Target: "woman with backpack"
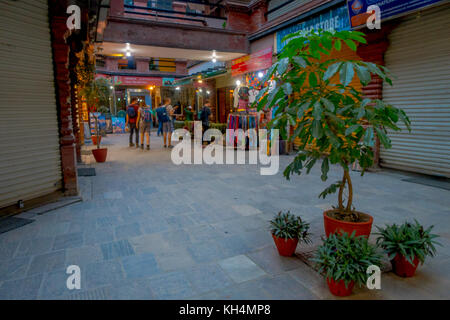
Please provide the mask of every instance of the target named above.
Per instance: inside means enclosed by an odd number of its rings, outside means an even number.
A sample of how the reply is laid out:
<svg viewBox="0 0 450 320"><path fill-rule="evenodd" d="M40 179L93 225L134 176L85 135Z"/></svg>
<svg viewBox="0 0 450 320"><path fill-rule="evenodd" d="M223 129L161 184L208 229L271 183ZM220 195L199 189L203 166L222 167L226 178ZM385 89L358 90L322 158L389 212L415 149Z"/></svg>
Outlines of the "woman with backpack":
<svg viewBox="0 0 450 320"><path fill-rule="evenodd" d="M142 102L140 107L138 111L137 122L139 125L140 136L141 142L141 148L143 151L144 147L144 134L146 135L147 149L148 150L150 150L150 133L152 126L153 111L152 108L147 105L143 102Z"/></svg>
<svg viewBox="0 0 450 320"><path fill-rule="evenodd" d="M137 98L132 98L131 100L131 104L127 107L126 122L125 126L129 126L130 135L129 138L129 146L131 147L135 146L134 145L132 140L133 136L134 131L136 135L136 147L139 147L139 136L137 128L138 123L136 122L139 108L139 105L137 104L138 100Z"/></svg>

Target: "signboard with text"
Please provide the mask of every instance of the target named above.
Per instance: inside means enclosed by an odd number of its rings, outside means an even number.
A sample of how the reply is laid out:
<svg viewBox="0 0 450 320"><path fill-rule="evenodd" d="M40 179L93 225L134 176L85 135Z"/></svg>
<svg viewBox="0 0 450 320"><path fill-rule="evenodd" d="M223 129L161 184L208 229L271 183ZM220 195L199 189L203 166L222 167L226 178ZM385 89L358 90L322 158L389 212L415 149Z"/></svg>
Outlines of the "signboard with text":
<svg viewBox="0 0 450 320"><path fill-rule="evenodd" d="M281 30L276 33L277 52L279 53L283 49L287 42L281 40L288 35L300 31L308 31L312 29L316 30L321 29L328 31L334 30L338 31L345 30L350 30L350 27L348 15L347 7L345 4L339 7L325 11L302 22L291 26Z"/></svg>
<svg viewBox="0 0 450 320"><path fill-rule="evenodd" d="M113 78L113 83L122 85L145 86L162 86L163 82L163 79L159 77L153 77L131 76L113 76L113 77L103 74L99 73L97 74L96 75L96 79L101 78Z"/></svg>
<svg viewBox="0 0 450 320"><path fill-rule="evenodd" d="M382 21L390 17L395 17L407 14L416 10L439 2L443 2L443 0L348 0L347 3L351 26L353 28L360 26L365 25L368 17L367 8L372 5L377 5L380 9L381 21Z"/></svg>
<svg viewBox="0 0 450 320"><path fill-rule="evenodd" d="M249 55L244 56L240 58L232 60L231 70L232 76L236 76L242 74L253 72L270 68L272 64L272 56L273 52L272 47L267 48Z"/></svg>

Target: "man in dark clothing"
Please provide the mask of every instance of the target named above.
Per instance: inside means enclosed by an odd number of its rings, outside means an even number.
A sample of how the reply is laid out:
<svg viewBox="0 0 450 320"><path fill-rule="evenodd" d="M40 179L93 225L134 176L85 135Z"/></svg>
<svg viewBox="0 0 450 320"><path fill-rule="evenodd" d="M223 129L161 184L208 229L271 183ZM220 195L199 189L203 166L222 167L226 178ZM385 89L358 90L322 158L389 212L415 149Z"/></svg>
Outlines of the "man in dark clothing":
<svg viewBox="0 0 450 320"><path fill-rule="evenodd" d="M132 143L133 133L135 133L136 137L135 142L136 140L136 147L139 147L139 137L137 125L137 119L139 108L139 106L137 102L139 100L136 98L132 98L131 100L131 104L127 107L126 122L126 126L129 125L130 134L129 139L129 146L132 147L134 146L133 141Z"/></svg>
<svg viewBox="0 0 450 320"><path fill-rule="evenodd" d="M209 123L209 119L211 115L210 102L209 100L206 100L204 105L201 111L200 118L201 122L202 120L203 135L208 130L210 125Z"/></svg>

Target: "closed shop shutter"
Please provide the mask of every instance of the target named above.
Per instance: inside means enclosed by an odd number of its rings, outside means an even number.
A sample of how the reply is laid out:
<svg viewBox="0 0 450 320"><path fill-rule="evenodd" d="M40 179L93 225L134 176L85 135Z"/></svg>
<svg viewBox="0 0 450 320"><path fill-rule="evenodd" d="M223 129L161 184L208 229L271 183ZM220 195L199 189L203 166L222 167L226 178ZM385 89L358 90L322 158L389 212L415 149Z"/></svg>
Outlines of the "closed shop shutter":
<svg viewBox="0 0 450 320"><path fill-rule="evenodd" d="M343 44L342 43L342 47L340 51L333 50L332 54L329 56L324 56L323 62L324 61L331 59L355 60L361 60L361 58L357 55L356 51L351 50L347 45ZM360 91L362 90L362 86L360 82L358 76L357 78L356 74L354 78L350 84L356 90ZM294 149L298 150L300 145L300 139L296 138L294 140ZM338 74L329 80L333 83L338 83L339 81L339 76Z"/></svg>
<svg viewBox="0 0 450 320"><path fill-rule="evenodd" d="M61 188L61 174L58 127L51 45L51 39L48 18L48 9L47 0L21 0L19 1L0 1L0 8L0 133L0 208L14 204L21 200L28 200L51 193Z"/></svg>
<svg viewBox="0 0 450 320"><path fill-rule="evenodd" d="M391 44L385 55L386 66L390 69L395 76L393 86L385 85L383 89L383 96L388 103L405 110L412 123L412 132L410 133L402 126L402 132L390 132L390 137L392 141L392 149L386 150L381 147L380 164L385 167L400 169L415 172L450 177L450 61L449 57L450 49L450 6L446 5L426 11L406 17L397 28L393 30L389 38Z"/></svg>

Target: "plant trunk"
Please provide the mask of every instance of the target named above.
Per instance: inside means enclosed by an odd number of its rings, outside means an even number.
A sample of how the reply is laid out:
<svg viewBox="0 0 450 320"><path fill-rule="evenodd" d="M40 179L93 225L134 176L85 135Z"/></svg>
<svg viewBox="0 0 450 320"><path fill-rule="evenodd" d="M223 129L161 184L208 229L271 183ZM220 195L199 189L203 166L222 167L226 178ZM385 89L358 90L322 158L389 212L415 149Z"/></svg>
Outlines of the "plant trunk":
<svg viewBox="0 0 450 320"><path fill-rule="evenodd" d="M344 170L344 172L341 185L339 189L338 197L338 201L339 209L340 213L345 215L350 214L352 210L353 192L353 188L351 178L348 170ZM344 207L343 194L346 184L348 185L348 197L346 206Z"/></svg>
<svg viewBox="0 0 450 320"><path fill-rule="evenodd" d="M98 120L98 116L95 116L95 127L97 138L97 149L100 149L100 140L99 135Z"/></svg>

